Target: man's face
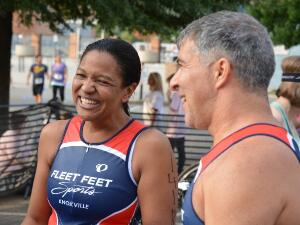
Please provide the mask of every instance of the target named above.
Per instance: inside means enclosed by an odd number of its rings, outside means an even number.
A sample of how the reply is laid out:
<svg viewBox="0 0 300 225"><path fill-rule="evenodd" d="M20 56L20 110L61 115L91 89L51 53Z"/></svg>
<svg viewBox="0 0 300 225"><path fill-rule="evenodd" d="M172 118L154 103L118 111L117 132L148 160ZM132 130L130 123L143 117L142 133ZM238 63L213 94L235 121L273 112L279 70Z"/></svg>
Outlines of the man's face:
<svg viewBox="0 0 300 225"><path fill-rule="evenodd" d="M193 40L187 38L181 46L179 50L178 60L179 68L175 75L171 81L171 87L174 89L178 89L182 100L185 113L185 123L191 127L203 129L207 129L210 123L213 107L214 91L212 71L211 66L208 62L208 60L200 54Z"/></svg>
<svg viewBox="0 0 300 225"><path fill-rule="evenodd" d="M41 56L37 56L35 61L36 61L37 64L41 64L42 63L42 59Z"/></svg>

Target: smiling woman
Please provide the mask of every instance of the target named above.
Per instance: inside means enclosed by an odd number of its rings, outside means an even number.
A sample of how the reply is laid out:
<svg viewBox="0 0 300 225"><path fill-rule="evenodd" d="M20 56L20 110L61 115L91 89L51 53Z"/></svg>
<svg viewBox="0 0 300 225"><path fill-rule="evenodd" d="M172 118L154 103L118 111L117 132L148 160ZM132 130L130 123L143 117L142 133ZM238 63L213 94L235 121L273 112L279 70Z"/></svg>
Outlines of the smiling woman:
<svg viewBox="0 0 300 225"><path fill-rule="evenodd" d="M174 224L177 205L177 192L176 185L177 175L171 147L166 136L152 128L147 129L142 123L131 118L128 108L128 102L140 80L141 66L137 52L130 44L124 41L115 39L103 39L89 45L84 52L73 80L72 94L78 115L67 121L57 121L46 126L41 133L39 148L38 165L29 209L23 224L116 224L120 225L131 224L140 219L139 214L144 225L151 224L163 225Z"/></svg>

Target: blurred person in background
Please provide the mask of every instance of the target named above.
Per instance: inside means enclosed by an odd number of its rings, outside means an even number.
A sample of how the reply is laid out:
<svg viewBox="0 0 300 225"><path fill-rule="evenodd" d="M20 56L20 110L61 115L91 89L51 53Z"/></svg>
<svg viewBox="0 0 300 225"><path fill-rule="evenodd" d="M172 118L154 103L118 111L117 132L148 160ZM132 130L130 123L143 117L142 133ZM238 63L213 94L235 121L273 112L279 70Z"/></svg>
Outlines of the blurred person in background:
<svg viewBox="0 0 300 225"><path fill-rule="evenodd" d="M164 99L163 92L161 75L157 72L151 72L149 75L148 79L149 91L145 96L143 102L143 114L144 124L148 126L152 126L159 127L160 122L161 118L161 114L163 113Z"/></svg>
<svg viewBox="0 0 300 225"><path fill-rule="evenodd" d="M44 87L45 79L45 75L49 80L48 67L44 64L42 62L42 56L40 55L36 55L35 58L35 62L30 68L27 78L27 85L29 85L31 77L32 74L32 88L34 99L37 104L42 102L42 95Z"/></svg>
<svg viewBox="0 0 300 225"><path fill-rule="evenodd" d="M57 92L59 92L60 97L60 101L63 102L64 100L65 87L68 77L67 67L66 65L62 60L60 55L56 55L55 58L55 62L51 67L51 84L53 91L53 99L57 100Z"/></svg>
<svg viewBox="0 0 300 225"><path fill-rule="evenodd" d="M277 99L271 103L272 114L290 134L294 137L296 141L300 144L300 140L297 128L300 124L299 116L300 114L300 56L291 56L284 58L281 65L283 74L282 75L282 81L276 93Z"/></svg>

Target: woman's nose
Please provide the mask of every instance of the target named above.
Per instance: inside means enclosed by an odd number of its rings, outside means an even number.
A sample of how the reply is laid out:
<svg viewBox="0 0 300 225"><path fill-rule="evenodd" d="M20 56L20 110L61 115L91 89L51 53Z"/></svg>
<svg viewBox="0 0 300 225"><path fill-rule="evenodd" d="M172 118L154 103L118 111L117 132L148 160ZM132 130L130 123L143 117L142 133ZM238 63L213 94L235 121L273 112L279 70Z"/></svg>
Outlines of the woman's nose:
<svg viewBox="0 0 300 225"><path fill-rule="evenodd" d="M95 91L95 86L94 81L93 81L90 79L86 79L83 84L81 88L82 88L83 91L87 92L91 92Z"/></svg>

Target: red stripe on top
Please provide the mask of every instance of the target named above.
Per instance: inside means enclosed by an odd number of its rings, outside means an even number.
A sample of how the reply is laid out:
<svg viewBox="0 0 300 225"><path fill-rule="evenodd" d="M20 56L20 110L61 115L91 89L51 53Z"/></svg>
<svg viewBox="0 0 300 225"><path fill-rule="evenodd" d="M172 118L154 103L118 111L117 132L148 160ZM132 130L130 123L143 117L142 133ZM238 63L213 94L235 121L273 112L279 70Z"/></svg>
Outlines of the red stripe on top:
<svg viewBox="0 0 300 225"><path fill-rule="evenodd" d="M203 172L206 167L215 159L232 145L245 138L256 135L265 135L274 137L282 141L288 145L290 146L290 144L287 135L288 137L287 131L283 128L272 125L266 124L253 124L235 132L225 138L218 143L212 148L210 152L203 156L201 160L202 164L201 172Z"/></svg>
<svg viewBox="0 0 300 225"><path fill-rule="evenodd" d="M48 221L48 225L58 225L57 222L58 221L57 214L54 208L51 206L52 212L51 216L50 216Z"/></svg>
<svg viewBox="0 0 300 225"><path fill-rule="evenodd" d="M109 147L117 150L123 153L123 154L127 154L128 149L131 142L136 135L141 129L145 127L142 123L136 120L135 120L129 124L129 126L124 129L118 134L113 138L104 144Z"/></svg>
<svg viewBox="0 0 300 225"><path fill-rule="evenodd" d="M104 145L119 151L123 153L123 154L127 154L128 148L131 142L134 137L141 129L145 127L145 125L140 122L136 120L133 120L130 124L106 142L102 143ZM76 116L71 119L71 120L65 134L63 141L63 143L82 141L80 135L80 131L81 125L83 121L81 117L80 116Z"/></svg>
<svg viewBox="0 0 300 225"><path fill-rule="evenodd" d="M110 217L109 217L100 223L98 224L101 225L110 225L114 224L125 225L129 224L130 221L133 216L137 206L137 201L135 201L134 204L130 205L129 207L124 210L117 213Z"/></svg>
<svg viewBox="0 0 300 225"><path fill-rule="evenodd" d="M71 120L66 131L63 141L63 143L72 142L80 141L80 129L82 121L82 118L80 116L76 116L71 119Z"/></svg>

